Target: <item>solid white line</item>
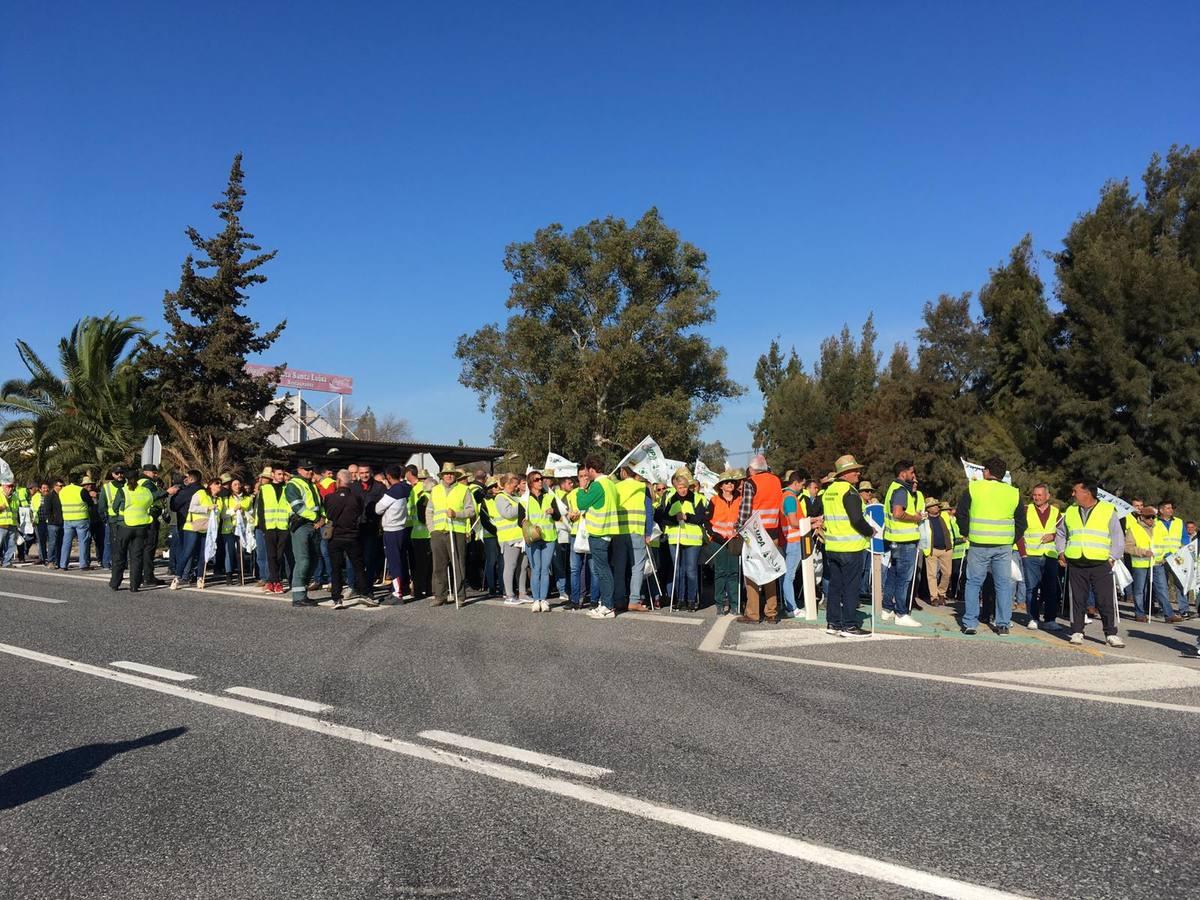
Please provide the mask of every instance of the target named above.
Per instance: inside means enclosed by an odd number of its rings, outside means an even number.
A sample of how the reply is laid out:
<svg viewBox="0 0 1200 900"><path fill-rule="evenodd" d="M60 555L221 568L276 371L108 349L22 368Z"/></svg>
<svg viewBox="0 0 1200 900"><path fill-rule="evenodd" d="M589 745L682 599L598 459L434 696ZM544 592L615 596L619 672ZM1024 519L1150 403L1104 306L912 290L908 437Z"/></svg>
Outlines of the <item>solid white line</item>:
<svg viewBox="0 0 1200 900"><path fill-rule="evenodd" d="M970 900L996 900L1021 896L787 837L782 835L657 804L587 785L490 761L482 760L270 707L123 673L1 643L0 652L262 719L482 775L514 784L700 833L818 865L943 897Z"/></svg>
<svg viewBox="0 0 1200 900"><path fill-rule="evenodd" d="M247 687L236 686L224 689L226 693L233 694L276 704L295 708L314 713L326 711L333 708L331 706L317 702Z"/></svg>
<svg viewBox="0 0 1200 900"><path fill-rule="evenodd" d="M617 617L618 621L630 619L668 624L676 624L702 626L708 622L705 618L682 616L663 610L654 612L640 612L636 611L620 613Z"/></svg>
<svg viewBox="0 0 1200 900"><path fill-rule="evenodd" d="M124 669L158 677L177 682L195 680L198 676L130 661L113 661L110 665L117 668Z"/></svg>
<svg viewBox="0 0 1200 900"><path fill-rule="evenodd" d="M588 778L598 778L607 774L612 774L612 770L542 753L448 732L433 730L421 731L418 736L424 739L519 761Z"/></svg>
<svg viewBox="0 0 1200 900"><path fill-rule="evenodd" d="M6 592L0 592L0 596L13 598L30 600L44 603L55 604L60 604L67 603L67 600L43 597Z"/></svg>
<svg viewBox="0 0 1200 900"><path fill-rule="evenodd" d="M716 649L714 653L809 666L838 669L873 674L943 683L965 685L1005 691L1034 694L1118 705L1123 705L1196 714L1200 712L1200 706L1194 706L1103 695L1078 691L1038 687L977 679L970 677L943 675L827 661L740 650Z"/></svg>
<svg viewBox="0 0 1200 900"><path fill-rule="evenodd" d="M712 627L704 638L698 649L702 652L713 652L720 649L724 639L735 617L727 615L728 616L718 616Z"/></svg>

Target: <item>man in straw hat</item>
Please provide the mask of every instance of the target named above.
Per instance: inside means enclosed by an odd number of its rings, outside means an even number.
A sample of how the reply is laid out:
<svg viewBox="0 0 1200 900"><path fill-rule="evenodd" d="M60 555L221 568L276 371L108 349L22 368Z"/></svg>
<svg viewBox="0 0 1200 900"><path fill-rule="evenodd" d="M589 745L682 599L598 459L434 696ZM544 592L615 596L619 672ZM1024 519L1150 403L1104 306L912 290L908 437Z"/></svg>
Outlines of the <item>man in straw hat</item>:
<svg viewBox="0 0 1200 900"><path fill-rule="evenodd" d="M476 515L475 501L465 482L466 473L456 468L452 463L447 462L442 465L439 483L432 489L426 509L426 524L429 530L432 556L433 606L443 606L452 598L460 605L466 588L465 565L466 541L471 519Z"/></svg>
<svg viewBox="0 0 1200 900"><path fill-rule="evenodd" d="M769 466L763 454L758 454L750 461L748 478L743 482L738 521L735 531L741 532L752 516L757 512L767 534L778 544L782 539L781 517L783 496L782 484L779 478L770 472ZM762 614L768 623L778 623L778 585L775 581L759 587L752 579L745 579L746 599L745 613L736 620L742 623L758 623Z"/></svg>
<svg viewBox="0 0 1200 900"><path fill-rule="evenodd" d="M835 479L826 490L823 499L823 510L825 545L825 568L830 583L827 598L827 633L847 638L870 636L858 625L857 613L864 560L863 551L868 549L875 530L863 514L863 504L856 487L860 480L862 467L852 455L843 455L835 462Z"/></svg>
<svg viewBox="0 0 1200 900"><path fill-rule="evenodd" d="M883 583L883 621L894 621L905 627L919 627L920 623L909 615L909 600L915 576L915 568L920 536L920 525L926 517L923 494L917 489L915 467L911 460L900 460L894 467L895 476L884 497L885 522L883 537L890 556Z"/></svg>
<svg viewBox="0 0 1200 900"><path fill-rule="evenodd" d="M952 573L954 534L956 530L953 519L936 497L928 497L925 503L930 533L930 545L921 549L925 559L925 569L931 606L943 606L947 604L950 582Z"/></svg>

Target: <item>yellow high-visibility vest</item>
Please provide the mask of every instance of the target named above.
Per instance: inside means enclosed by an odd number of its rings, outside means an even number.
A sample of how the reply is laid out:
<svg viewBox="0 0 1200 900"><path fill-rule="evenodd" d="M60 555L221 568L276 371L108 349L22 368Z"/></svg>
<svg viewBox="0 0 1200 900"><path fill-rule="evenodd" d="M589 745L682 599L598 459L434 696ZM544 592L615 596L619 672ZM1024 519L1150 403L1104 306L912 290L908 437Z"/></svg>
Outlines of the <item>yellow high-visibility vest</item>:
<svg viewBox="0 0 1200 900"><path fill-rule="evenodd" d="M1061 515L1057 508L1050 506L1050 510L1045 527L1042 524L1035 505L1031 503L1027 505L1026 516L1026 530L1024 534L1025 547L1027 556L1037 556L1058 557L1053 538L1056 534L1058 522ZM1053 539L1047 543L1041 543L1043 535L1048 535Z"/></svg>
<svg viewBox="0 0 1200 900"><path fill-rule="evenodd" d="M83 488L78 485L70 484L63 487L59 493L64 522L85 521L89 519L86 502L83 495Z"/></svg>
<svg viewBox="0 0 1200 900"><path fill-rule="evenodd" d="M977 480L969 483L970 505L968 539L971 545L988 546L1012 545L1015 540L1015 526L1014 517L1020 498L1018 489L1001 481L989 480Z"/></svg>
<svg viewBox="0 0 1200 900"><path fill-rule="evenodd" d="M884 505L885 509L884 540L899 543L917 542L920 536L918 523L901 521L894 518L892 498L894 493L901 488L908 490L908 500L904 511L910 515L916 515L918 510L924 508L924 495L919 491L911 491L899 481L893 481L885 495Z"/></svg>
<svg viewBox="0 0 1200 900"><path fill-rule="evenodd" d="M870 546L870 538L861 534L853 528L845 508L845 497L852 492L853 487L849 482L840 479L835 481L826 489L823 500L824 530L825 547L827 552L851 553L864 551Z"/></svg>
<svg viewBox="0 0 1200 900"><path fill-rule="evenodd" d="M601 487L604 497L603 504L600 508L590 507L586 510L585 517L588 536L609 537L620 533L618 516L619 498L615 484L607 475L601 475L595 480Z"/></svg>
<svg viewBox="0 0 1200 900"><path fill-rule="evenodd" d="M150 513L150 509L154 501L153 494L143 480L132 488L127 484L122 488L123 500L123 506L120 514L123 522L126 526L133 527L152 524L153 518Z"/></svg>
<svg viewBox="0 0 1200 900"><path fill-rule="evenodd" d="M645 531L645 500L647 485L633 477L615 483L618 500L618 533L643 535Z"/></svg>
<svg viewBox="0 0 1200 900"><path fill-rule="evenodd" d="M1111 542L1109 528L1112 519L1116 514L1115 506L1100 500L1092 509L1085 526L1077 503L1070 506L1063 517L1068 538L1064 555L1069 560L1083 559L1097 561L1110 559Z"/></svg>
<svg viewBox="0 0 1200 900"><path fill-rule="evenodd" d="M463 510L468 492L465 484L457 483L447 490L445 485L439 482L430 493L430 502L433 512L431 532L450 532L466 534L469 529L467 520L459 515ZM450 518L446 512L451 509L455 510L456 518Z"/></svg>

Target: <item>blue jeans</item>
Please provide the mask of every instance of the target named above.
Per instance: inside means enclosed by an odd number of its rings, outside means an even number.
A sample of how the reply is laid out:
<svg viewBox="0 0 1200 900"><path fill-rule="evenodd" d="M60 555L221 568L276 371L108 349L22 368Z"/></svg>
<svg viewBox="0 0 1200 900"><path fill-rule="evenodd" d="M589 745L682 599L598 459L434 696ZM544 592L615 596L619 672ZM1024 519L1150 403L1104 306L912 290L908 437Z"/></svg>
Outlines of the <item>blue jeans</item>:
<svg viewBox="0 0 1200 900"><path fill-rule="evenodd" d="M320 541L320 553L313 576L312 581L323 586L331 581L332 575L332 565L329 550L328 540L322 538ZM352 580L348 584L355 584Z"/></svg>
<svg viewBox="0 0 1200 900"><path fill-rule="evenodd" d="M570 553L570 602L577 606L581 603L589 568L588 554L576 552L572 546Z"/></svg>
<svg viewBox="0 0 1200 900"><path fill-rule="evenodd" d="M542 541L527 545L527 555L531 566L530 586L532 597L535 601L544 600L548 598L550 578L550 566L555 544Z"/></svg>
<svg viewBox="0 0 1200 900"><path fill-rule="evenodd" d="M783 594L784 606L787 613L793 615L797 612L797 604L795 590L795 575L801 561L803 542L787 542L785 552L786 574L783 580Z"/></svg>
<svg viewBox="0 0 1200 900"><path fill-rule="evenodd" d="M678 545L678 555L675 569L672 579L672 597L675 602L696 603L698 596L699 559L700 547Z"/></svg>
<svg viewBox="0 0 1200 900"><path fill-rule="evenodd" d="M613 582L613 608L619 611L627 609L630 598L629 588L630 564L632 549L631 534L619 534L612 537L610 545L610 556L609 561Z"/></svg>
<svg viewBox="0 0 1200 900"><path fill-rule="evenodd" d="M268 576L268 568L266 538L266 532L262 529L256 528L254 532L255 538L255 555L257 571L256 574L258 582L266 583Z"/></svg>
<svg viewBox="0 0 1200 900"><path fill-rule="evenodd" d="M62 569L67 568L73 539L77 539L79 548L78 553L80 568L86 569L90 563L89 541L90 537L90 522L87 520L64 522L62 537L62 544L59 556L59 564Z"/></svg>
<svg viewBox="0 0 1200 900"><path fill-rule="evenodd" d="M61 548L62 532L64 526L53 524L46 524L47 539L42 548L45 561L48 563L57 565Z"/></svg>
<svg viewBox="0 0 1200 900"><path fill-rule="evenodd" d="M860 597L868 598L871 597L871 588L870 584L872 563L871 565L871 549L862 550L863 564L863 570L860 579Z"/></svg>
<svg viewBox="0 0 1200 900"><path fill-rule="evenodd" d="M641 603L643 582L645 574L645 566L648 554L648 549L644 535L634 534L631 538L631 559L629 589L629 603Z"/></svg>
<svg viewBox="0 0 1200 900"><path fill-rule="evenodd" d="M181 582L187 583L195 578L198 570L203 571L202 555L206 534L202 532L187 531L181 529L179 543L180 548L178 557L175 561L174 574Z"/></svg>
<svg viewBox="0 0 1200 900"><path fill-rule="evenodd" d="M1011 625L1013 587L1011 545L988 546L982 545L971 545L967 552L966 561L966 573L965 609L962 619L963 628L977 628L979 620L981 587L990 571L993 579L996 609L994 624L998 627Z"/></svg>
<svg viewBox="0 0 1200 900"><path fill-rule="evenodd" d="M216 559L223 560L226 575L232 578L239 577L241 571L240 560L240 551L237 536L233 533L219 535L218 549Z"/></svg>
<svg viewBox="0 0 1200 900"><path fill-rule="evenodd" d="M1148 615L1146 609L1148 597L1147 586L1153 580L1148 576L1151 570L1149 566L1142 568L1131 567L1133 582L1131 588L1136 617Z"/></svg>
<svg viewBox="0 0 1200 900"><path fill-rule="evenodd" d="M1165 563L1153 566L1153 594L1155 599L1164 615L1169 618L1175 614L1170 599L1168 588L1168 578L1175 582L1178 595L1180 615L1186 615L1189 611L1189 605L1186 593L1182 589L1174 573L1169 570Z"/></svg>
<svg viewBox="0 0 1200 900"><path fill-rule="evenodd" d="M1055 621L1060 615L1059 576L1060 567L1056 557L1038 556L1026 556L1023 561L1023 572L1025 581L1027 610L1031 620L1045 622Z"/></svg>
<svg viewBox="0 0 1200 900"><path fill-rule="evenodd" d="M914 573L918 545L917 541L898 543L889 541L886 545L891 554L889 566L884 574L882 604L884 610L892 611L898 616L907 614L909 607L909 594Z"/></svg>
<svg viewBox="0 0 1200 900"><path fill-rule="evenodd" d="M613 575L609 560L610 550L610 541L603 537L589 535L588 540L591 559L592 589L592 600L608 609L613 609L613 596L614 590Z"/></svg>
<svg viewBox="0 0 1200 900"><path fill-rule="evenodd" d="M16 540L19 531L14 527L4 527L0 529L0 565L7 567L11 565L16 554L17 545Z"/></svg>

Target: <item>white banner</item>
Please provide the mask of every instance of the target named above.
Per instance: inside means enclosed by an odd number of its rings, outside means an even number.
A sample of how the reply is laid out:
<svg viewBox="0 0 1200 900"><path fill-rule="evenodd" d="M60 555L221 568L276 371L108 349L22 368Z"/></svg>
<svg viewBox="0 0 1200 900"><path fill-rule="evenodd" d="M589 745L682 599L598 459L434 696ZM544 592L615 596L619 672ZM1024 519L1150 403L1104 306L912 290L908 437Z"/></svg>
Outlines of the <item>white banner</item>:
<svg viewBox="0 0 1200 900"><path fill-rule="evenodd" d="M702 494L706 497L712 497L716 492L716 487L720 474L714 472L705 465L701 460L697 459L694 466L695 478L699 482Z"/></svg>
<svg viewBox="0 0 1200 900"><path fill-rule="evenodd" d="M206 564L214 559L216 553L218 540L220 533L220 517L218 508L214 507L210 510L207 530L206 534L203 563Z"/></svg>
<svg viewBox="0 0 1200 900"><path fill-rule="evenodd" d="M620 461L614 471L618 471L622 466L628 466L651 483L663 483L670 484L674 471L681 467L686 467L685 463L666 459L661 449L651 436L647 436Z"/></svg>
<svg viewBox="0 0 1200 900"><path fill-rule="evenodd" d="M235 513L235 533L243 552L252 553L256 552L256 539L253 528L251 527L245 510L238 508Z"/></svg>
<svg viewBox="0 0 1200 900"><path fill-rule="evenodd" d="M761 586L768 584L786 575L786 562L775 543L762 525L760 513L755 512L742 530L743 542L742 558L743 572L746 578Z"/></svg>
<svg viewBox="0 0 1200 900"><path fill-rule="evenodd" d="M571 461L560 455L551 452L547 454L544 469L553 471L554 475L560 478L570 476L576 476L578 473L578 464Z"/></svg>
<svg viewBox="0 0 1200 900"><path fill-rule="evenodd" d="M1180 550L1166 558L1166 563L1178 579L1186 593L1196 589L1197 579L1196 549L1197 545L1193 543L1180 549Z"/></svg>
<svg viewBox="0 0 1200 900"><path fill-rule="evenodd" d="M12 470L8 463L4 460L0 458L0 483L15 483L15 478Z"/></svg>
<svg viewBox="0 0 1200 900"><path fill-rule="evenodd" d="M1098 499L1112 504L1116 509L1119 517L1123 518L1133 511L1133 506L1119 497L1103 489L1097 489L1097 496Z"/></svg>
<svg viewBox="0 0 1200 900"><path fill-rule="evenodd" d="M983 475L983 465L971 462L959 457L968 481L982 480ZM1002 479L1003 482L1011 484L1011 473L1006 471Z"/></svg>

